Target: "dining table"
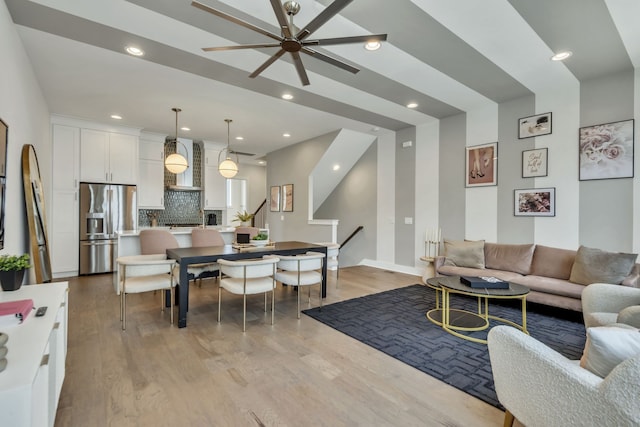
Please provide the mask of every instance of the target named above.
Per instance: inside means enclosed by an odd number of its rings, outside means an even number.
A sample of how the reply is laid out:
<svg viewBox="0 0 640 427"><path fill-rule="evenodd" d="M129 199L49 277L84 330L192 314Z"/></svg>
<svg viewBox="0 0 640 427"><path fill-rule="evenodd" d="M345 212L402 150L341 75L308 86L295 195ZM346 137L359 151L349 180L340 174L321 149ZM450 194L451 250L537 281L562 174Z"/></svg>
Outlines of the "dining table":
<svg viewBox="0 0 640 427"><path fill-rule="evenodd" d="M294 255L303 254L310 251L322 253L326 256L328 247L319 244L297 241L284 241L264 246L253 246L231 245L203 247L183 247L166 250L167 258L175 259L179 264L179 281L176 302L179 308L178 321L178 327L183 328L187 326L187 316L189 300L189 288L188 265L214 263L219 259L234 260L261 258L265 255ZM322 264L322 298L326 297L327 264L325 260Z"/></svg>

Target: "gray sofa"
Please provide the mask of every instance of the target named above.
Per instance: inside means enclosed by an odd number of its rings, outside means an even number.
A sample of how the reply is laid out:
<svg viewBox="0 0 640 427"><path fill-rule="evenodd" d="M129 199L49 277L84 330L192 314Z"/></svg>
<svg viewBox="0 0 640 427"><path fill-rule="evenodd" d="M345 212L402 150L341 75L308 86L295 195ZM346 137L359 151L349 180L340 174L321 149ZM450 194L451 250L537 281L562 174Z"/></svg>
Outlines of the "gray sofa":
<svg viewBox="0 0 640 427"><path fill-rule="evenodd" d="M614 283L624 286L640 287L640 264L635 263L637 254L619 254L588 248L581 246L577 251L532 244L521 245L488 243L481 241L445 241L445 256L436 257L434 263L436 273L440 275L490 276L529 287L531 291L527 299L528 301L582 312L581 296L585 286L595 282Z"/></svg>

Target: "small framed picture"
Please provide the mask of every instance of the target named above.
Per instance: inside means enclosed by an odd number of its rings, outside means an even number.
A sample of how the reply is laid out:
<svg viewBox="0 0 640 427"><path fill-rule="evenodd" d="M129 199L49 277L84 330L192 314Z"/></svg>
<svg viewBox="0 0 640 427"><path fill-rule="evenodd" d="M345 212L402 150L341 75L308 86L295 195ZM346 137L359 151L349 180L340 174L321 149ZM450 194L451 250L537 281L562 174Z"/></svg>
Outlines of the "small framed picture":
<svg viewBox="0 0 640 427"><path fill-rule="evenodd" d="M495 143L466 147L466 165L465 169L466 179L465 178L466 187L491 186L497 185L497 141Z"/></svg>
<svg viewBox="0 0 640 427"><path fill-rule="evenodd" d="M555 187L550 188L526 189L518 189L514 190L514 216L546 216L551 217L555 216Z"/></svg>
<svg viewBox="0 0 640 427"><path fill-rule="evenodd" d="M537 177L543 177L548 175L548 148L539 148L541 149L526 150L522 152L522 178Z"/></svg>
<svg viewBox="0 0 640 427"><path fill-rule="evenodd" d="M579 128L579 180L590 180L624 178L634 178L634 119Z"/></svg>
<svg viewBox="0 0 640 427"><path fill-rule="evenodd" d="M270 211L272 212L276 212L280 211L280 186L271 186L270 189Z"/></svg>
<svg viewBox="0 0 640 427"><path fill-rule="evenodd" d="M282 208L283 212L293 212L293 184L287 184L282 186Z"/></svg>
<svg viewBox="0 0 640 427"><path fill-rule="evenodd" d="M519 133L518 138L521 139L545 135L552 133L552 112L521 118L518 124Z"/></svg>

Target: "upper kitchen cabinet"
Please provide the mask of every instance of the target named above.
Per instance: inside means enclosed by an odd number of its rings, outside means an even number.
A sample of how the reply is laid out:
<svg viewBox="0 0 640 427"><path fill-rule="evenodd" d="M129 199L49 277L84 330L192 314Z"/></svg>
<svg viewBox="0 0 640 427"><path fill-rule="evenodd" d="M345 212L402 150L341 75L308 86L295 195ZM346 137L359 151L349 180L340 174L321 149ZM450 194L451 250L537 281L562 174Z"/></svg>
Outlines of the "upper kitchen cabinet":
<svg viewBox="0 0 640 427"><path fill-rule="evenodd" d="M218 171L218 157L220 150L212 147L207 147L205 142L205 150L203 173L203 181L202 185L204 186L203 209L207 210L218 209L226 209L226 178L222 177Z"/></svg>
<svg viewBox="0 0 640 427"><path fill-rule="evenodd" d="M164 149L165 136L143 132L140 137L139 147L138 188L137 194L138 200L138 208L143 209L164 209L164 158L165 154Z"/></svg>
<svg viewBox="0 0 640 427"><path fill-rule="evenodd" d="M81 180L85 182L113 183L118 184L137 184L138 137L133 135L90 129L81 129L80 141L81 145Z"/></svg>

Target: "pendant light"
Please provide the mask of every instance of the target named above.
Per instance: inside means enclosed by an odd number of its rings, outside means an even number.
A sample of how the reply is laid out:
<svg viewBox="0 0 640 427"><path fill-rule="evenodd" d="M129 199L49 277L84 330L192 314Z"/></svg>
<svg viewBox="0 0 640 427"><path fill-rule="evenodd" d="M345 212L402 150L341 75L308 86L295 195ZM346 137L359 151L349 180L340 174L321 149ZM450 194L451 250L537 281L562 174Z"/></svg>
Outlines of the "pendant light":
<svg viewBox="0 0 640 427"><path fill-rule="evenodd" d="M227 140L227 147L219 153L218 162L218 168L219 172L223 177L228 178L232 178L237 174L238 170L238 155L235 153L236 159L235 163L230 157L231 153L230 148L230 123L233 121L230 119L224 119L227 124L228 131ZM222 154L225 153L225 160L221 162Z"/></svg>
<svg viewBox="0 0 640 427"><path fill-rule="evenodd" d="M168 171L175 174L179 174L184 172L188 167L188 162L186 158L182 155L178 153L178 144L182 144L178 140L178 113L182 110L179 108L172 108L176 115L176 134L175 132L176 152L171 154L165 158L165 166ZM185 151L186 153L186 146Z"/></svg>

